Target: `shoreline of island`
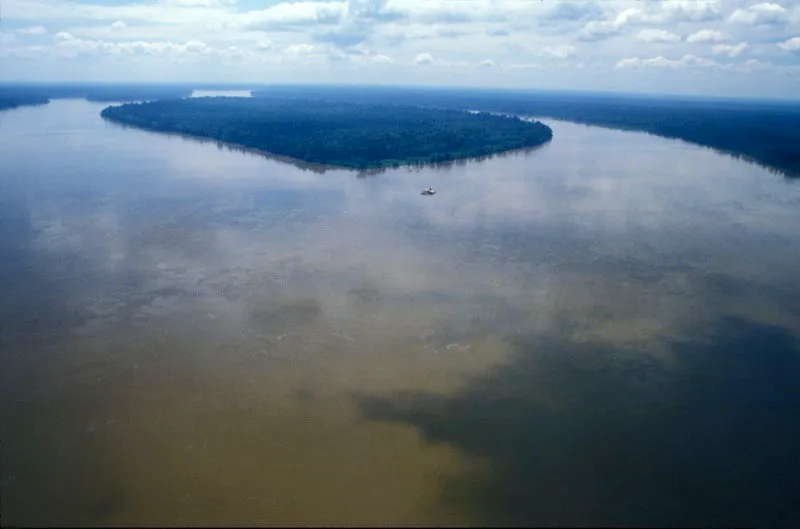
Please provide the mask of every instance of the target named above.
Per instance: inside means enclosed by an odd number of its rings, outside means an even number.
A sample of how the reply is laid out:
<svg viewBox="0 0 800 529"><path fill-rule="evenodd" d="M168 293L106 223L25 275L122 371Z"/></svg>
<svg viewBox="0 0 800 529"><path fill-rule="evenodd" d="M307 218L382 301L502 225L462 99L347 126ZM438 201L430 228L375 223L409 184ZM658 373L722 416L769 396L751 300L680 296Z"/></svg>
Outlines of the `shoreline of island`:
<svg viewBox="0 0 800 529"><path fill-rule="evenodd" d="M301 170L322 174L331 171L341 171L356 172L360 176L368 176L401 169L413 170L423 168L442 168L469 162L484 162L496 156L511 156L517 154L530 153L546 146L551 140L536 145L517 148L485 155L460 158L444 161L401 164L397 167L391 166L368 168L362 169L344 166L325 164L318 164L260 149L203 136L174 132L166 132L128 124L101 116L104 121L114 126L131 129L150 134L166 136L204 144L211 144L229 151L252 155L291 165Z"/></svg>

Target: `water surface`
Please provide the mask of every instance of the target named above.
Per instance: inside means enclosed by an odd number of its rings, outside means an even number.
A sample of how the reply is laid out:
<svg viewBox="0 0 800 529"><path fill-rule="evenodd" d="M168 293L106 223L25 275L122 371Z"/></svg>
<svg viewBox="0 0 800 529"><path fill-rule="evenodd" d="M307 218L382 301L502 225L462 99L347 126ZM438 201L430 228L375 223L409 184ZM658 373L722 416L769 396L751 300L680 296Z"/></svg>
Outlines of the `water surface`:
<svg viewBox="0 0 800 529"><path fill-rule="evenodd" d="M550 121L555 140L540 149L437 167L403 168L366 177L347 171L313 171L213 144L115 126L98 118L102 104L60 99L47 105L0 113L0 304L3 523L27 525L513 524L544 525L796 525L800 520L800 414L800 312L799 187L757 166L683 143L637 134ZM419 196L428 184L440 189L435 197Z"/></svg>

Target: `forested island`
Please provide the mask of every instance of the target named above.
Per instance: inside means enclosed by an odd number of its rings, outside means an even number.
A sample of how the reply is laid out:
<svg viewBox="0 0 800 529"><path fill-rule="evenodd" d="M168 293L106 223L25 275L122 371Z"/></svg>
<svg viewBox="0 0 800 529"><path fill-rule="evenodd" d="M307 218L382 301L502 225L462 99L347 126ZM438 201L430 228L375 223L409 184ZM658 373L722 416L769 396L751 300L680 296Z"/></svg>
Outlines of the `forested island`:
<svg viewBox="0 0 800 529"><path fill-rule="evenodd" d="M690 97L543 91L442 88L315 86L273 86L253 91L253 97L314 99L318 101L417 105L435 108L468 109L565 120L590 125L644 132L668 138L679 139L749 159L780 172L789 177L800 177L800 103L792 101L767 101Z"/></svg>
<svg viewBox="0 0 800 529"><path fill-rule="evenodd" d="M103 118L122 124L160 132L181 134L216 140L304 161L310 163L358 169L369 169L435 162L482 156L543 144L552 138L551 128L537 122L485 113L471 113L459 110L431 109L409 106L319 102L294 99L209 97L190 99L178 99L108 107L101 112Z"/></svg>

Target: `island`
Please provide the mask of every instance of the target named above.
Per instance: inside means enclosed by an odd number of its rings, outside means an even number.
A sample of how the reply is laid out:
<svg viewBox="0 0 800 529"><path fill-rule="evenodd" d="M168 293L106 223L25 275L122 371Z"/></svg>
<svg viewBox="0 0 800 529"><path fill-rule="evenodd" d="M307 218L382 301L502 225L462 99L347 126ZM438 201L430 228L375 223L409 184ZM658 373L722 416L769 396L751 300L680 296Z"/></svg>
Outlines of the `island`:
<svg viewBox="0 0 800 529"><path fill-rule="evenodd" d="M268 98L207 97L188 99L173 99L142 103L131 103L105 108L101 113L103 118L121 124L159 132L179 134L209 139L315 164L356 169L375 169L405 165L442 162L459 159L485 156L544 144L552 139L552 130L545 125L532 120L459 110L435 109L416 106L401 106Z"/></svg>

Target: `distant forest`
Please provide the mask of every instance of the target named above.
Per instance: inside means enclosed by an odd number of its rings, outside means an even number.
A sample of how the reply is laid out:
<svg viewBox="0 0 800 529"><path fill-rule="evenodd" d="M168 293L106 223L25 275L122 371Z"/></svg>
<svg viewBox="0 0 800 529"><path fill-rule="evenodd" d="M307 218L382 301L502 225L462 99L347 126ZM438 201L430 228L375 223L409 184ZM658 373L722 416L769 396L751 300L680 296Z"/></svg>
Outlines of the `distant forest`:
<svg viewBox="0 0 800 529"><path fill-rule="evenodd" d="M39 84L33 85L11 84L2 84L0 88L0 111L25 105L47 104L51 99L78 98L101 102L154 100L183 97L191 95L192 88L184 86L162 85L145 85L111 84L104 85L94 84Z"/></svg>
<svg viewBox="0 0 800 529"><path fill-rule="evenodd" d="M20 106L33 105L40 105L48 103L48 98L28 95L20 93L13 93L5 94L0 91L0 111L16 108Z"/></svg>
<svg viewBox="0 0 800 529"><path fill-rule="evenodd" d="M421 88L275 86L252 92L253 96L262 98L289 97L337 102L374 103L405 105L418 105L436 108L467 109L557 119L611 128L644 132L664 137L678 139L726 152L735 156L743 156L791 177L800 177L800 103L640 95L572 93L567 92Z"/></svg>
<svg viewBox="0 0 800 529"><path fill-rule="evenodd" d="M290 99L261 99L214 97L210 98L180 99L109 107L102 111L102 116L109 120L150 130L208 138L314 163L360 169L367 169L477 157L543 144L552 138L552 130L541 123L484 113L476 114L458 110L426 109L416 106L405 106L318 102Z"/></svg>

